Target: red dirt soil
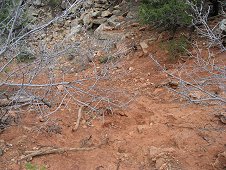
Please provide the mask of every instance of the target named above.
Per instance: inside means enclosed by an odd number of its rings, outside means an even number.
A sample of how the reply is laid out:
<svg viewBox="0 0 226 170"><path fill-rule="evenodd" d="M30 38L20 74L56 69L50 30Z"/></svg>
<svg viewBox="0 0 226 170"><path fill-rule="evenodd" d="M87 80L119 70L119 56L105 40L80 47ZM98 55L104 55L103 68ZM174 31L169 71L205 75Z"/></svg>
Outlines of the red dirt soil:
<svg viewBox="0 0 226 170"><path fill-rule="evenodd" d="M49 170L137 170L155 169L170 170L210 170L214 169L213 165L217 158L218 154L226 151L226 133L225 125L220 122L218 118L214 116L214 106L204 106L193 104L189 104L163 87L155 87L168 77L160 71L150 58L132 55L119 63L119 70L113 73L112 79L105 82L121 88L125 88L137 94L134 100L123 110L117 109L111 114L105 116L104 122L97 119L92 122L93 127L88 127L81 123L78 130L73 133L72 129L76 120L78 108L71 112L63 109L50 117L55 120L62 129L60 133L53 133L33 131L32 128L39 123L39 116L35 113L26 113L21 114L22 120L18 125L10 127L0 134L1 145L7 145L8 149L0 158L0 169L5 170L10 170L25 169L25 161L16 162L25 151L40 149L44 147L90 147L102 144L101 146L93 150L89 151L66 152L58 154L51 154L32 158L32 164L43 165ZM120 74L123 69L128 70L127 74L122 76L122 79L114 78L115 73ZM164 58L165 53L157 52L157 56L166 64L171 67Z"/></svg>

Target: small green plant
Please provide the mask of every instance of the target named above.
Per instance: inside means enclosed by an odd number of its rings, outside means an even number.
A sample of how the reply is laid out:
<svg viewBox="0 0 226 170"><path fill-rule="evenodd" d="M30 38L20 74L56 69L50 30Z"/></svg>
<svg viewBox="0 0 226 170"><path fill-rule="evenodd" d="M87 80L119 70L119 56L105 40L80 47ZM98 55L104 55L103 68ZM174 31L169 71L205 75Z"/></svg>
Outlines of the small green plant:
<svg viewBox="0 0 226 170"><path fill-rule="evenodd" d="M99 58L99 62L102 64L106 63L112 60L114 58L111 56L104 56Z"/></svg>
<svg viewBox="0 0 226 170"><path fill-rule="evenodd" d="M36 165L29 162L28 161L25 165L25 169L28 170L47 170L45 166L42 166L40 167Z"/></svg>
<svg viewBox="0 0 226 170"><path fill-rule="evenodd" d="M16 58L16 59L18 63L23 62L28 63L33 61L37 58L31 53L26 51L21 51Z"/></svg>
<svg viewBox="0 0 226 170"><path fill-rule="evenodd" d="M6 73L9 73L10 72L10 68L9 67L5 67L3 71Z"/></svg>
<svg viewBox="0 0 226 170"><path fill-rule="evenodd" d="M100 57L99 60L100 63L103 64L108 62L108 57L106 56L102 56L104 57Z"/></svg>
<svg viewBox="0 0 226 170"><path fill-rule="evenodd" d="M183 36L181 36L181 37L173 39L168 41L166 45L166 49L167 49L169 53L168 59L172 62L178 60L181 55L185 55L187 52L187 50L185 49L189 48L189 43L187 39Z"/></svg>

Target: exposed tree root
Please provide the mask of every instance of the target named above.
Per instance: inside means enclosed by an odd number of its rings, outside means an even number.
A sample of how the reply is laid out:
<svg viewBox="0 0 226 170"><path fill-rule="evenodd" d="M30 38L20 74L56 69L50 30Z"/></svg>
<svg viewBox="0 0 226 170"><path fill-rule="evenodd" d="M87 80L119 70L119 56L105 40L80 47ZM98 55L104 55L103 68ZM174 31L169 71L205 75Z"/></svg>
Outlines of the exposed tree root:
<svg viewBox="0 0 226 170"><path fill-rule="evenodd" d="M88 151L93 150L99 147L100 147L100 145L96 147L80 148L56 148L50 147L38 150L32 151L25 151L25 155L22 155L19 160L19 161L28 160L30 161L31 160L35 157L40 156L42 156L50 154L57 154L70 151Z"/></svg>

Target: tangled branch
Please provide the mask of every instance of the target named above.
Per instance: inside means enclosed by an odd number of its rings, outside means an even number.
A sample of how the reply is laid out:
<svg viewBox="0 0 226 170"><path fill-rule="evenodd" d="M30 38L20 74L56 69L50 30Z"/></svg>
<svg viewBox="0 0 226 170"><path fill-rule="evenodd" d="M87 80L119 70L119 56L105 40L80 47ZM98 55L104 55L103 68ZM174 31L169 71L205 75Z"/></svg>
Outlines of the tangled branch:
<svg viewBox="0 0 226 170"><path fill-rule="evenodd" d="M96 64L91 60L97 47L92 45L98 41L90 38L85 29L82 29L83 38L90 41L82 41L78 38L72 41L71 38L78 36L73 34L69 33L61 40L51 45L44 41L38 41L34 37L40 36L41 32L47 29L51 29L53 24L61 20L65 21L72 8L77 8L83 1L77 0L66 9L62 14L31 30L27 29L28 25L24 26L19 32L15 32L15 23L19 22L25 10L25 6L21 0L7 18L7 22L1 22L0 27L7 28L0 32L3 38L0 42L0 105L3 110L2 114L5 115L10 111L21 109L36 110L42 117L47 117L59 111L62 107L66 108L86 106L90 110L88 114L94 117L102 112L100 108L124 107L130 102L129 95L120 90L116 90L112 88L99 87L102 81L108 74L106 69L100 72L97 68ZM83 67L84 63L92 67L93 69L90 74L83 75L70 73L70 68L67 67L68 61L65 61L65 56L72 55L76 56L77 62L75 67ZM113 42L111 41L106 41L102 47L104 51L108 51ZM117 56L125 51L117 51L112 56ZM35 40L39 44L35 47L32 43ZM124 97L120 100L116 99L116 95ZM0 124L6 124L1 119ZM84 60L89 59L88 64ZM86 47L88 43L91 47Z"/></svg>

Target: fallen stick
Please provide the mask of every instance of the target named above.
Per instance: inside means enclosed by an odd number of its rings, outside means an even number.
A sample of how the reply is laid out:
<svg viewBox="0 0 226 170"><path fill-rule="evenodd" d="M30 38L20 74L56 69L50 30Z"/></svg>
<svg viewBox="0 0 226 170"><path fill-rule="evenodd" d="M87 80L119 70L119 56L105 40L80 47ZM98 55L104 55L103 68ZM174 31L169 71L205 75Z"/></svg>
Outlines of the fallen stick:
<svg viewBox="0 0 226 170"><path fill-rule="evenodd" d="M41 156L51 154L56 154L65 152L70 151L88 151L96 149L98 147L92 147L88 148L48 148L32 151L25 151L25 154L28 154L26 155L22 155L19 161L25 160L29 160L29 161L33 159L33 157Z"/></svg>
<svg viewBox="0 0 226 170"><path fill-rule="evenodd" d="M76 131L78 129L80 122L80 121L82 117L82 111L84 106L83 105L79 108L78 112L78 116L75 127L74 126L73 131Z"/></svg>

